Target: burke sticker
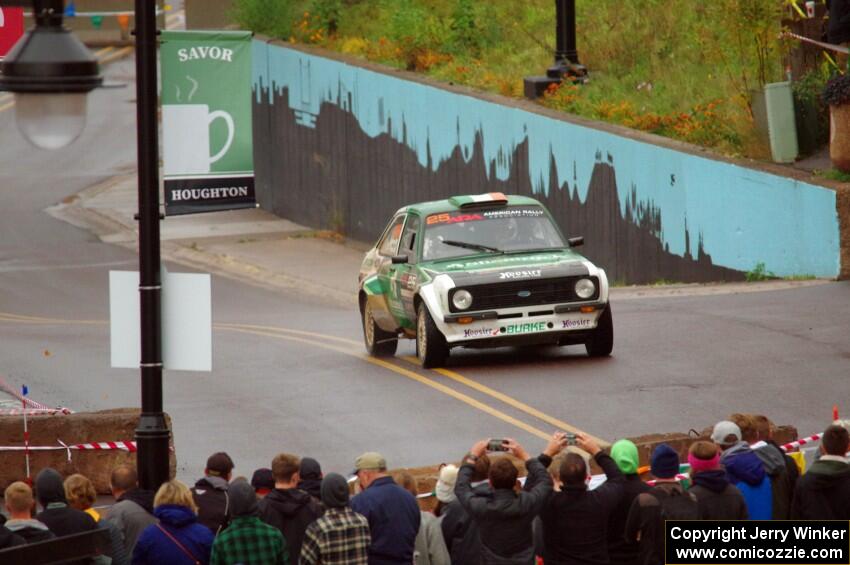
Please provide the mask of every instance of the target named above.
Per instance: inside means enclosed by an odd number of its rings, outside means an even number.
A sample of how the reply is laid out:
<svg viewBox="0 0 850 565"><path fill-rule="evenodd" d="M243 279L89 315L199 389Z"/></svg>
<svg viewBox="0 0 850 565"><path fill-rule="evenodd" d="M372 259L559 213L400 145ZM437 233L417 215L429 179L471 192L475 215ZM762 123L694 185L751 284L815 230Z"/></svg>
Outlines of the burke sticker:
<svg viewBox="0 0 850 565"><path fill-rule="evenodd" d="M501 333L508 334L518 334L538 332L543 331L547 329L547 324L544 322L538 322L534 323L513 324L506 326L502 329Z"/></svg>

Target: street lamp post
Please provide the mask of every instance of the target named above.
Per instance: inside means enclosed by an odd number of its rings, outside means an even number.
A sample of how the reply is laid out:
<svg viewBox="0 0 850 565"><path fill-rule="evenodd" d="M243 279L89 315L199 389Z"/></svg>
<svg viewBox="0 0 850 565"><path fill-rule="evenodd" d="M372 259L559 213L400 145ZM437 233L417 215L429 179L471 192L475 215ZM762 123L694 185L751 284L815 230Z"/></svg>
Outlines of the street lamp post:
<svg viewBox="0 0 850 565"><path fill-rule="evenodd" d="M157 110L157 47L156 0L135 0L138 184L138 195L141 349L141 416L136 430L138 475L141 488L156 490L160 484L169 480L169 432L163 411L161 311L161 298L162 292L160 270L159 152Z"/></svg>
<svg viewBox="0 0 850 565"><path fill-rule="evenodd" d="M156 0L135 0L136 40L138 195L141 350L141 416L136 430L138 475L141 488L156 490L170 475L169 432L163 411L161 313L159 178L157 99L157 49ZM0 65L0 89L14 92L16 100L16 121L20 130L31 143L44 149L56 149L71 143L81 132L85 123L86 101L85 94L102 84L97 61L79 40L63 26L64 0L31 0L36 24L13 48ZM0 6L17 6L28 4L30 0L0 0Z"/></svg>
<svg viewBox="0 0 850 565"><path fill-rule="evenodd" d="M575 0L555 0L556 8L556 47L554 57L554 65L548 68L545 76L532 76L524 78L524 95L531 100L539 98L553 85L558 85L565 80L580 84L586 83L589 79L587 69L579 62L576 44L576 19Z"/></svg>

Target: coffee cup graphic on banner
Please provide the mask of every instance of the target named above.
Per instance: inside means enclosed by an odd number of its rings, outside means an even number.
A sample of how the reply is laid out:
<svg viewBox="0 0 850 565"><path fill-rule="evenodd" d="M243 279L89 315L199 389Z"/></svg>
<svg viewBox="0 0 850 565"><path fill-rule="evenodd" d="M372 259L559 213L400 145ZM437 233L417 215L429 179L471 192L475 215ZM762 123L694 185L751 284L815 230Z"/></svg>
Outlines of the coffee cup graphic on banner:
<svg viewBox="0 0 850 565"><path fill-rule="evenodd" d="M163 104L162 109L163 139L163 158L165 175L178 175L207 174L211 172L212 164L220 160L228 151L233 143L235 132L234 120L228 112L221 110L210 111L208 104ZM210 132L212 125L218 119L223 120L228 128L225 144L215 152L211 145L211 137Z"/></svg>

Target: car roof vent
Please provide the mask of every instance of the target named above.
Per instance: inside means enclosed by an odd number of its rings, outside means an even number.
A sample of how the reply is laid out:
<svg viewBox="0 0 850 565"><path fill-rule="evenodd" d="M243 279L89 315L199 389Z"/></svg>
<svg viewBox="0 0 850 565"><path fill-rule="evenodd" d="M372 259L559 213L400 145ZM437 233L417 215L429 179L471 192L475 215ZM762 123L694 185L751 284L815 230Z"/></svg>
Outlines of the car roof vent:
<svg viewBox="0 0 850 565"><path fill-rule="evenodd" d="M449 199L449 203L459 208L463 209L477 207L488 207L493 206L506 205L508 201L507 196L500 192L494 192L475 195L471 195L455 196Z"/></svg>

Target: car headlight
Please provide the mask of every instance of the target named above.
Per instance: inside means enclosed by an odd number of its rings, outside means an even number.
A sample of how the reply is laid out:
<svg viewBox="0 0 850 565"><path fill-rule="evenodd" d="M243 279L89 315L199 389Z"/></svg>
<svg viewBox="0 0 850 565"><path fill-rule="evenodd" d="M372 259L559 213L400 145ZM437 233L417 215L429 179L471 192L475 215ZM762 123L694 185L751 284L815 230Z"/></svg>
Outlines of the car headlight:
<svg viewBox="0 0 850 565"><path fill-rule="evenodd" d="M461 310L465 310L469 308L472 304L473 298L470 292L466 290L459 290L454 293L452 300L453 304L457 309Z"/></svg>
<svg viewBox="0 0 850 565"><path fill-rule="evenodd" d="M575 289L576 295L580 298L584 299L588 299L592 297L596 291L596 287L594 283L591 279L586 278L582 278L575 283Z"/></svg>

